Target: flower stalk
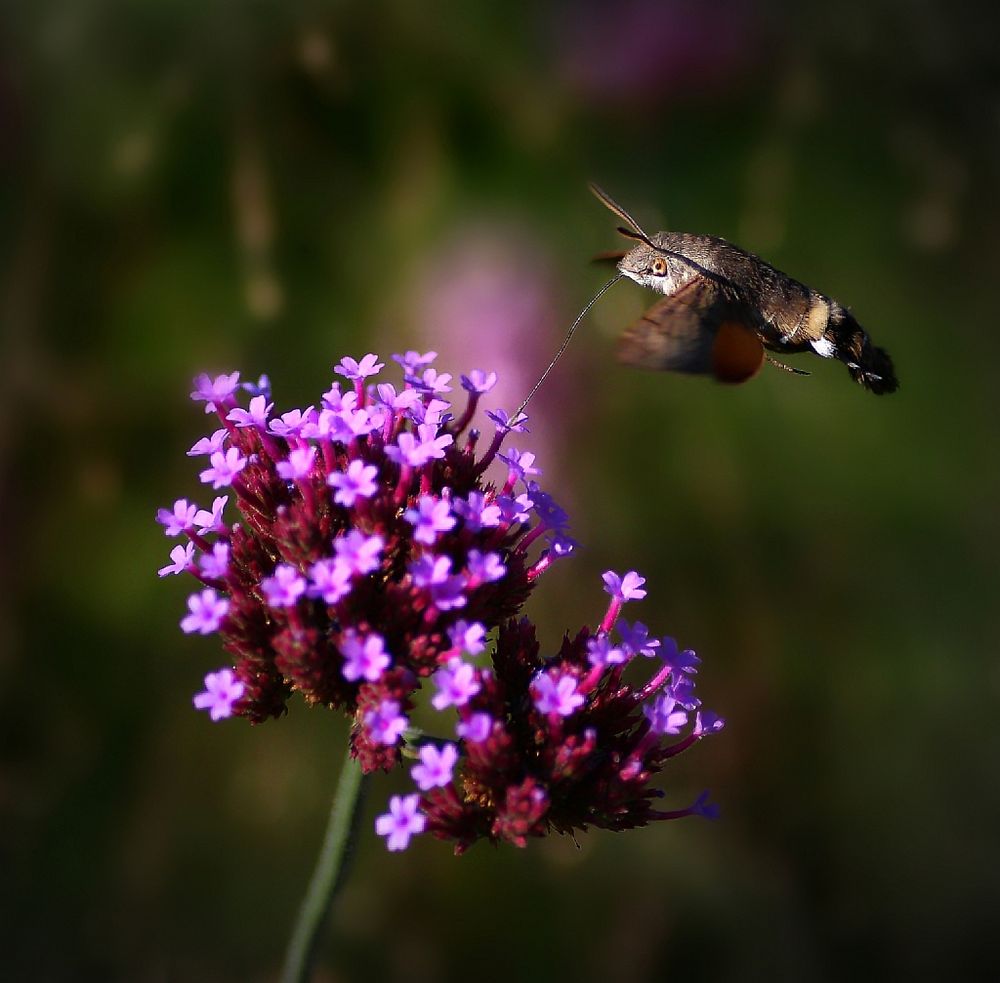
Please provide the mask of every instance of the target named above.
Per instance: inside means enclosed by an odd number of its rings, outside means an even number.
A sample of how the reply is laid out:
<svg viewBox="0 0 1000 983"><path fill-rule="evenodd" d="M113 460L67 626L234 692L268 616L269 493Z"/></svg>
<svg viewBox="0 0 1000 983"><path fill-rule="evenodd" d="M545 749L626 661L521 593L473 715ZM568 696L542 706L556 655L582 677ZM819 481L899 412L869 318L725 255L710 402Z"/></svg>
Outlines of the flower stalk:
<svg viewBox="0 0 1000 983"><path fill-rule="evenodd" d="M309 978L315 959L318 943L333 902L346 877L357 834L367 780L349 749L342 766L321 849L287 949L281 976L282 983L303 983Z"/></svg>

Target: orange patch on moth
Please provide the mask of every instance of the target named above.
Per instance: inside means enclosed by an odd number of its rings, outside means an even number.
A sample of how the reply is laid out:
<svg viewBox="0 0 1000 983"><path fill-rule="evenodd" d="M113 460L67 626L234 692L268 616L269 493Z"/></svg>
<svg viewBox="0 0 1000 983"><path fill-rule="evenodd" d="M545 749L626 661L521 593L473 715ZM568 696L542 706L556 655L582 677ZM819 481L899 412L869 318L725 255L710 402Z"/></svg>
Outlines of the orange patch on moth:
<svg viewBox="0 0 1000 983"><path fill-rule="evenodd" d="M765 360L764 348L758 336L746 325L733 321L724 321L718 328L712 350L712 373L719 382L738 384L747 381L759 372Z"/></svg>

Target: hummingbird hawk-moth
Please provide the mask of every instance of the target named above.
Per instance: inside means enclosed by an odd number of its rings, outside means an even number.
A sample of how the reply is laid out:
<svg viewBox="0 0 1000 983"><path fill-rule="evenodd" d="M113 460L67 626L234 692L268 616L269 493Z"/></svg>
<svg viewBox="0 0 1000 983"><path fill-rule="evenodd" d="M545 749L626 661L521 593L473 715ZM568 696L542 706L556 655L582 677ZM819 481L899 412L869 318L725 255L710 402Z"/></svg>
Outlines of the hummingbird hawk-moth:
<svg viewBox="0 0 1000 983"><path fill-rule="evenodd" d="M618 273L662 295L620 338L618 354L620 361L633 367L710 375L723 382L740 383L752 378L769 358L766 351L784 354L807 352L842 361L855 381L877 395L894 392L898 385L889 354L872 344L868 335L847 308L725 240L712 236L660 231L648 236L630 214L596 185L590 185L595 196L624 223L617 231L638 243L628 250L602 257L617 260ZM791 372L801 372L775 362Z"/></svg>

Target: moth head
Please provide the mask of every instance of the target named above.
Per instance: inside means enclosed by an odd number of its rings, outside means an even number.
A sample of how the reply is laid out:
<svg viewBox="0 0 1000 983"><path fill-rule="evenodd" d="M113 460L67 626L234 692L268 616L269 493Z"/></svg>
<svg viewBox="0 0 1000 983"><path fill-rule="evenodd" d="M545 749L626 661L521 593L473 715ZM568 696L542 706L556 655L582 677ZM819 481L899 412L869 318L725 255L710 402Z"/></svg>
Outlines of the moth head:
<svg viewBox="0 0 1000 983"><path fill-rule="evenodd" d="M602 204L626 224L618 227L618 233L638 243L624 254L618 263L618 269L622 274L643 286L665 295L675 289L672 264L665 252L653 244L662 234L658 234L651 239L629 212L620 205L598 186L592 183L589 188Z"/></svg>
<svg viewBox="0 0 1000 983"><path fill-rule="evenodd" d="M673 277L673 264L666 254L647 242L643 241L627 251L618 264L618 268L621 273L639 284L660 293L668 293L674 288Z"/></svg>

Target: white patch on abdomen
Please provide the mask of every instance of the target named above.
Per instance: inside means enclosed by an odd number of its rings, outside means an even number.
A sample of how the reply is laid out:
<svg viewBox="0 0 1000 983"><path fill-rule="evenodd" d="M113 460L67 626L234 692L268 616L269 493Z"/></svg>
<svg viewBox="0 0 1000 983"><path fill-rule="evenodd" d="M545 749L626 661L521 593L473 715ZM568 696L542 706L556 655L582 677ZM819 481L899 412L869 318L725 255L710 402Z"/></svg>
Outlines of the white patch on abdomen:
<svg viewBox="0 0 1000 983"><path fill-rule="evenodd" d="M810 343L815 353L825 358L833 358L836 354L836 346L828 339L823 337Z"/></svg>

